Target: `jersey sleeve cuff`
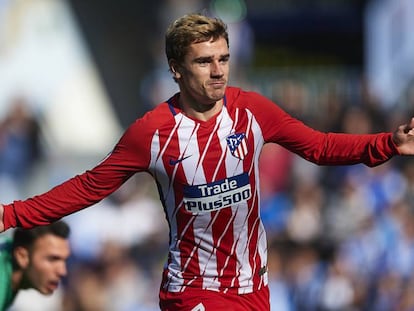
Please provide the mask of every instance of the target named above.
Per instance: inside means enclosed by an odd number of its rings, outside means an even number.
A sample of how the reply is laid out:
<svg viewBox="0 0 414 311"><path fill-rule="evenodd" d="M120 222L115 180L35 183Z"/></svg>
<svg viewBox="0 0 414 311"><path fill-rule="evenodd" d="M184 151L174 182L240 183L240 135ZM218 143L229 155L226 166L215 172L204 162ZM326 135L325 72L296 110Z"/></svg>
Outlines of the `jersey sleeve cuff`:
<svg viewBox="0 0 414 311"><path fill-rule="evenodd" d="M3 218L4 230L8 230L6 229L17 227L17 220L14 207L14 204L7 204L9 205L4 205L4 211Z"/></svg>

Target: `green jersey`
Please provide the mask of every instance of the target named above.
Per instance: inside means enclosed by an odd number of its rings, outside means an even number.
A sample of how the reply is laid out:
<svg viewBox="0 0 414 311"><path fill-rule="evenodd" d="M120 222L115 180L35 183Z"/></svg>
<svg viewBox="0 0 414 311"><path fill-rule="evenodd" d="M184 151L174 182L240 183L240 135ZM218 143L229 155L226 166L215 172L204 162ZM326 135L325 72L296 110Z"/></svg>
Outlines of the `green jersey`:
<svg viewBox="0 0 414 311"><path fill-rule="evenodd" d="M12 265L11 242L12 242L10 238L0 238L0 311L6 310L12 303L16 295L12 290L11 278L12 274Z"/></svg>

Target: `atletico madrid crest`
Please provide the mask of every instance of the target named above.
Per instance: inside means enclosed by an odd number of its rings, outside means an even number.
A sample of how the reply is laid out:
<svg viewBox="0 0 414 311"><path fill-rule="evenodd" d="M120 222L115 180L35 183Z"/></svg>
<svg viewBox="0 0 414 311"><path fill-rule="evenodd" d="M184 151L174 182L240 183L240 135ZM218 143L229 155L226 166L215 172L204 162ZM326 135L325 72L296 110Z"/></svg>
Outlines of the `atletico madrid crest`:
<svg viewBox="0 0 414 311"><path fill-rule="evenodd" d="M227 144L233 156L241 160L243 160L247 154L248 152L245 133L236 133L231 135L226 138L227 142Z"/></svg>

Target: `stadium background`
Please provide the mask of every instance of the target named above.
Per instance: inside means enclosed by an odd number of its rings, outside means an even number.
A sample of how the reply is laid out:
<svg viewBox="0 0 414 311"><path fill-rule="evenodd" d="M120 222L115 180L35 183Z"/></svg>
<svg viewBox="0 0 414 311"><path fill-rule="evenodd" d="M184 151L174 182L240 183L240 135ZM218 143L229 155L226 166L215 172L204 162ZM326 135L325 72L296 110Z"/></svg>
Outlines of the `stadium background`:
<svg viewBox="0 0 414 311"><path fill-rule="evenodd" d="M389 1L313 0L277 1L256 0L166 1L2 0L0 6L0 135L6 143L0 144L0 201L7 202L41 192L96 163L108 152L123 130L137 117L175 92L176 86L168 73L163 47L164 31L170 21L187 12L208 10L222 17L229 25L232 60L231 83L262 92L295 116L319 130L362 133L392 130L413 113L414 42L413 37L414 5L408 0ZM412 294L414 259L413 205L414 163L411 159L393 159L383 166L373 169L362 166L324 168L307 163L276 146L268 146L261 155L262 177L263 218L268 231L270 282L273 310L410 310L414 305ZM157 294L167 243L167 228L152 180L144 174L133 178L111 197L93 207L66 218L73 230L71 241L73 252L65 285L52 297L43 297L32 291L21 293L12 310L90 311L94 310L123 311L157 310ZM17 129L19 139L7 139Z"/></svg>

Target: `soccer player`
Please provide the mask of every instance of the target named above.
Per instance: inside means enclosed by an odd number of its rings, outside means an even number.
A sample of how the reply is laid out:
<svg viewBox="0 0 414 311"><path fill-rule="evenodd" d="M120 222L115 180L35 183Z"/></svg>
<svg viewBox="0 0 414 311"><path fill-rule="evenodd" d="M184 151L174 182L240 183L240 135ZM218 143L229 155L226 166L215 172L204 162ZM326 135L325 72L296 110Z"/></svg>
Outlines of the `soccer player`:
<svg viewBox="0 0 414 311"><path fill-rule="evenodd" d="M66 261L70 254L68 237L70 232L69 226L64 221L58 221L49 225L41 226L31 229L24 229L18 228L14 230L12 238L4 237L0 242L0 311L6 310L13 302L17 294L20 290L32 288L45 295L51 295L57 287L62 277L66 276Z"/></svg>
<svg viewBox="0 0 414 311"><path fill-rule="evenodd" d="M277 105L260 94L228 85L230 56L227 26L219 19L198 14L188 14L173 22L166 31L166 54L172 77L179 86L179 92L138 119L127 129L109 155L93 168L64 182L45 193L26 200L14 202L0 207L0 231L19 226L27 228L48 223L92 205L111 194L136 172L149 172L156 181L170 230L168 258L164 268L160 292L160 310L269 310L266 236L260 216L260 203L258 161L261 149L265 143L276 143L318 165L349 165L359 163L375 166L385 162L395 155L414 155L414 119L399 127L394 133L358 135L318 132L290 116Z"/></svg>

